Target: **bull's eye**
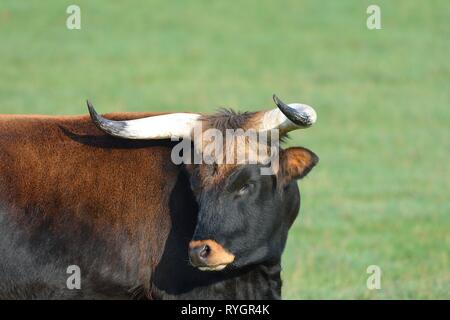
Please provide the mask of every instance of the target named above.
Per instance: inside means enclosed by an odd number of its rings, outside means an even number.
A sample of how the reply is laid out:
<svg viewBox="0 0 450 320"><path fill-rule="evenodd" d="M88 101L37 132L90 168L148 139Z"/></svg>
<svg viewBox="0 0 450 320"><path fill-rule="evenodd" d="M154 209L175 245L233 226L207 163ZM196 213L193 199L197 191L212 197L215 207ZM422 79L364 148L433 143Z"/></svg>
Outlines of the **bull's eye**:
<svg viewBox="0 0 450 320"><path fill-rule="evenodd" d="M238 191L238 195L240 195L240 196L248 194L250 192L254 185L251 183L247 183L243 185Z"/></svg>

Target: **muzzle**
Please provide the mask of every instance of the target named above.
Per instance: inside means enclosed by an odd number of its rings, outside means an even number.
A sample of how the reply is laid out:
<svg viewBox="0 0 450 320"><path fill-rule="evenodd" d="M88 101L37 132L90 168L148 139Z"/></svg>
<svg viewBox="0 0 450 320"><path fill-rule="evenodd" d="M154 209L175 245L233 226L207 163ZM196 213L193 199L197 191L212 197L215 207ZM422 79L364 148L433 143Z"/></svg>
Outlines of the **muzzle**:
<svg viewBox="0 0 450 320"><path fill-rule="evenodd" d="M235 256L224 248L214 240L196 240L190 242L189 247L189 251L190 263L195 267L203 271L219 271L224 269L224 268L235 260Z"/></svg>

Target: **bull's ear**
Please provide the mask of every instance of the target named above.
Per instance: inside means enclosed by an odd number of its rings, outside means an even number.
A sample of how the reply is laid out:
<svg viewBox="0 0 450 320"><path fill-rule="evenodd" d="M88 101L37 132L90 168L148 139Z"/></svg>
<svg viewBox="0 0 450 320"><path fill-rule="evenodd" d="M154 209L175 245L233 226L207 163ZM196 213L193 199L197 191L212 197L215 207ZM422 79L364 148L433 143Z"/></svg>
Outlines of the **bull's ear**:
<svg viewBox="0 0 450 320"><path fill-rule="evenodd" d="M280 168L282 177L283 184L287 184L294 179L300 179L307 175L317 163L318 163L319 159L317 155L311 151L305 148L299 147L292 147L285 150L283 150L280 156Z"/></svg>

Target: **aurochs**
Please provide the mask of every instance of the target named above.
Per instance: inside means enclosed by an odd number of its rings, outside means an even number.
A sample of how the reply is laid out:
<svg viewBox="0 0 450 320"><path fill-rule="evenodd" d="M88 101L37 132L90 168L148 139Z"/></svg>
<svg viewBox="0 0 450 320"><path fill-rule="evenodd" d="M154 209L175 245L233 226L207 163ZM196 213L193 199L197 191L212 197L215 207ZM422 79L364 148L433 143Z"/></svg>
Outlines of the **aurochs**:
<svg viewBox="0 0 450 320"><path fill-rule="evenodd" d="M200 123L204 128L214 128L224 132L228 129L278 130L281 138L291 130L309 127L316 121L316 114L311 107L299 104L287 105L274 96L277 109L252 113L237 113L225 111L210 115L187 113L155 114L124 113L100 116L89 103L90 116L68 116L62 117L6 115L0 116L0 257L0 299L77 299L82 298L111 299L141 298L154 299L278 299L281 293L280 262L289 229L299 212L300 196L296 180L302 178L316 165L318 158L312 151L301 147L277 149L278 165L271 175L261 175L262 163L227 163L173 164L171 152L177 142L169 139L175 137L192 140L192 152L198 152L192 132ZM67 267L75 264L81 269L81 290L71 290L66 287Z"/></svg>

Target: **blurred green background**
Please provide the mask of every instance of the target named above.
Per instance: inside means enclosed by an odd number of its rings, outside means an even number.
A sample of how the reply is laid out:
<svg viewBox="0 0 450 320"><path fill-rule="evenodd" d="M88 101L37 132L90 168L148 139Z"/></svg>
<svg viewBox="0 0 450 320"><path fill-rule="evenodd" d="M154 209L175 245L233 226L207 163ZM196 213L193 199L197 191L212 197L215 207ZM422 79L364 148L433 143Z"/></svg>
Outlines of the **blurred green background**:
<svg viewBox="0 0 450 320"><path fill-rule="evenodd" d="M318 113L318 122L312 129L293 133L287 145L300 145L310 148L320 156L320 164L308 177L300 182L303 200L301 214L291 232L283 261L284 298L299 299L367 298L371 299L450 298L450 200L449 128L450 120L450 1L346 1L170 1L32 1L2 0L0 7L0 113L86 114L85 99L90 98L100 112L123 111L213 111L222 105L243 111L272 108L271 95L276 93L287 102L303 102L314 106ZM374 3L381 7L382 30L367 30L367 6ZM382 290L368 290L366 267L375 264L382 269ZM81 30L68 30L66 8L75 3L81 7Z"/></svg>

